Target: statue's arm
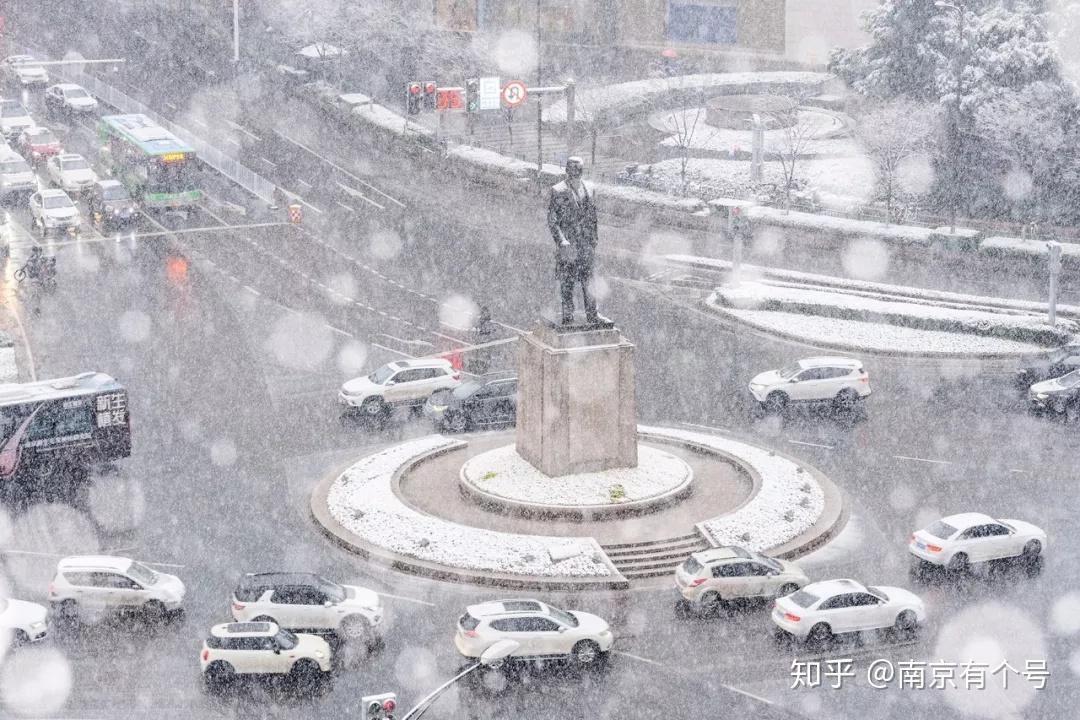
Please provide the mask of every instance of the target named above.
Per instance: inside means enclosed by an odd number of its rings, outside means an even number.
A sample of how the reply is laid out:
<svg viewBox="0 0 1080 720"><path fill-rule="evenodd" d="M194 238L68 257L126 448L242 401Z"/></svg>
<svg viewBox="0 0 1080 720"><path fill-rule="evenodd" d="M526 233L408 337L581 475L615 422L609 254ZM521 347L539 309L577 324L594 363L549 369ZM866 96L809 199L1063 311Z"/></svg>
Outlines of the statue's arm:
<svg viewBox="0 0 1080 720"><path fill-rule="evenodd" d="M557 208L558 202L556 193L554 191L550 194L548 213L548 226L556 246L569 244L559 224L558 212Z"/></svg>

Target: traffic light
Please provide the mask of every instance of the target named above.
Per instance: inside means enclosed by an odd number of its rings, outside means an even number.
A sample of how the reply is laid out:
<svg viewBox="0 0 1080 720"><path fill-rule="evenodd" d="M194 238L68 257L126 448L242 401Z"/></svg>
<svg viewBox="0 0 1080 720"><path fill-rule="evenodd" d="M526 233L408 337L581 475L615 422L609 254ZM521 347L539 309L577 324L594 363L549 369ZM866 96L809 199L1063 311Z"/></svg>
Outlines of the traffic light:
<svg viewBox="0 0 1080 720"><path fill-rule="evenodd" d="M437 82L433 81L426 81L423 85L423 89L424 93L423 98L423 109L430 111L436 111Z"/></svg>
<svg viewBox="0 0 1080 720"><path fill-rule="evenodd" d="M365 710L365 720L393 720L393 713L396 709L396 693L385 693L380 695L364 696L361 700L361 704Z"/></svg>
<svg viewBox="0 0 1080 720"><path fill-rule="evenodd" d="M421 110L422 86L420 82L410 82L407 89L407 114L413 115L419 114Z"/></svg>
<svg viewBox="0 0 1080 720"><path fill-rule="evenodd" d="M478 79L467 79L465 83L466 105L466 111L469 113L474 113L479 111L479 84Z"/></svg>

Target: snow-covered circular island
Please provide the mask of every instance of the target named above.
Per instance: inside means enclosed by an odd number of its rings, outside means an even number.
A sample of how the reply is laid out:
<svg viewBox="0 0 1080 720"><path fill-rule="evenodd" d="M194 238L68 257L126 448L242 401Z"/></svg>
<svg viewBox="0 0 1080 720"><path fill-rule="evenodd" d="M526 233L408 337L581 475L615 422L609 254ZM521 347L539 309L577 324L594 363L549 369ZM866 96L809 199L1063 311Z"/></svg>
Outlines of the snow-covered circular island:
<svg viewBox="0 0 1080 720"><path fill-rule="evenodd" d="M551 477L543 473L519 455L514 445L503 446L475 456L461 466L460 483L464 493L480 502L506 510L551 516L582 515L595 516L648 510L678 500L689 494L694 473L685 461L669 452L639 443L637 467L581 473L559 477Z"/></svg>

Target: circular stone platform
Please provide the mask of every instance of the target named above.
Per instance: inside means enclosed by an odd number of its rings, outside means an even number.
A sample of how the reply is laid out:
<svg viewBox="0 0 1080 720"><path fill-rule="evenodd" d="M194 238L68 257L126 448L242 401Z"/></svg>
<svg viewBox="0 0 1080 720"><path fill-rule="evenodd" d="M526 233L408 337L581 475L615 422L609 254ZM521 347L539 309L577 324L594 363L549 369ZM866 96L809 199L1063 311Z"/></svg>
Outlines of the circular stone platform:
<svg viewBox="0 0 1080 720"><path fill-rule="evenodd" d="M772 128L793 126L797 121L798 102L793 99L778 95L725 95L709 99L706 104L706 121L710 126L739 130L745 130L749 128L755 114L759 115Z"/></svg>
<svg viewBox="0 0 1080 720"><path fill-rule="evenodd" d="M461 467L459 482L462 493L484 506L526 516L561 517L581 519L649 512L690 495L694 474L689 464L672 453L646 445L638 444L638 466L557 477L547 476L519 455L515 445L507 445L483 452L467 460Z"/></svg>

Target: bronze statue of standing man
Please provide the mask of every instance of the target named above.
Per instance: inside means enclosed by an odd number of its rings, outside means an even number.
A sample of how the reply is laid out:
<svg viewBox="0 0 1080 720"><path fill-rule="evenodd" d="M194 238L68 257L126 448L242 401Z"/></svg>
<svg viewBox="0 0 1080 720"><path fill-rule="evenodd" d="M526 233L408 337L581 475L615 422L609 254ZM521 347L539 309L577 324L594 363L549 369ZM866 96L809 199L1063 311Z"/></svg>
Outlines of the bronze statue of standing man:
<svg viewBox="0 0 1080 720"><path fill-rule="evenodd" d="M595 251L598 235L597 211L592 191L582 178L584 165L582 158L574 156L567 159L565 179L552 187L548 212L548 225L556 245L556 274L560 284L561 310L561 321L563 325L574 324L574 284L580 285L586 318L589 324L597 324L600 320L591 286Z"/></svg>

